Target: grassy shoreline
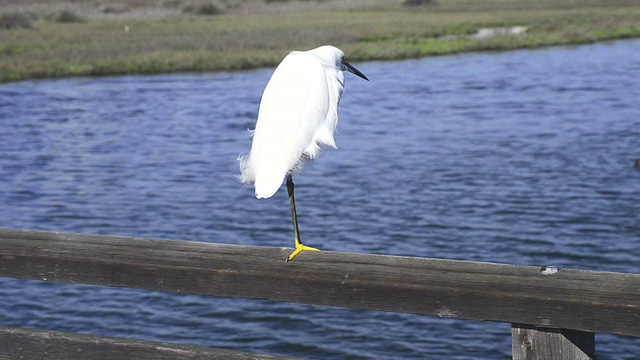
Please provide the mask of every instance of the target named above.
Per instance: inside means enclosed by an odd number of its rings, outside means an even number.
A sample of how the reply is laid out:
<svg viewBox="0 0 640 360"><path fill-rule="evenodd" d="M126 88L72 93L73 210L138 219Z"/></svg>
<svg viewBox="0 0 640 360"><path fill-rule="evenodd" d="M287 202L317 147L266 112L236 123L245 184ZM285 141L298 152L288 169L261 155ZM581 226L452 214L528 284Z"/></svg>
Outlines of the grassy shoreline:
<svg viewBox="0 0 640 360"><path fill-rule="evenodd" d="M608 40L640 37L640 3L632 0L582 0L579 7L573 0L486 0L481 2L466 0L441 0L434 5L403 6L401 1L280 1L268 9L268 3L255 1L248 4L220 6L221 13L207 16L186 13L174 5L183 0L173 0L171 9L162 13L156 2L148 4L143 0L118 3L123 13L105 15L96 10L105 4L88 2L83 9L72 8L62 0L40 0L31 9L20 7L19 12L28 14L34 19L31 29L0 29L0 82L56 77L242 70L276 65L291 49L305 50L322 44L331 44L341 47L348 55L350 61L393 60L473 51L506 50L556 45L579 44ZM478 39L470 36L482 28L496 28L525 25L526 34ZM66 22L52 20L45 12L57 7L73 13L76 18ZM0 9L0 14L16 14L17 10L6 6Z"/></svg>

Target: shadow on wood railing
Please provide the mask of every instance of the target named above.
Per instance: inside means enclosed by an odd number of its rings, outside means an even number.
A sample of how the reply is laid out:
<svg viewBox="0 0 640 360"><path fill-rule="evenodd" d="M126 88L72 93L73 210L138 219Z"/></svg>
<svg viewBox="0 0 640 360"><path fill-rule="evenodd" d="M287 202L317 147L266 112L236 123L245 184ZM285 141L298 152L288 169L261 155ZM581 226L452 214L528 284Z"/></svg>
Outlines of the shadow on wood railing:
<svg viewBox="0 0 640 360"><path fill-rule="evenodd" d="M589 359L595 356L594 333L608 333L640 337L640 275L564 269L555 272L535 267L461 261L329 252L304 253L288 264L284 261L291 249L225 245L206 243L14 230L0 230L0 277L20 279L96 285L235 298L260 299L284 302L426 315L440 317L512 323L513 359L556 358ZM127 347L152 351L154 346L159 349L155 358L205 359L276 358L272 356L238 353L220 350L119 339L95 337L11 328L0 328L0 360L21 354L30 359L44 358L43 351L81 346L84 355L105 353L105 343L112 355L119 352L129 354ZM18 340L25 342L19 351L7 344ZM29 339L41 347L30 346ZM190 357L188 351L201 352Z"/></svg>

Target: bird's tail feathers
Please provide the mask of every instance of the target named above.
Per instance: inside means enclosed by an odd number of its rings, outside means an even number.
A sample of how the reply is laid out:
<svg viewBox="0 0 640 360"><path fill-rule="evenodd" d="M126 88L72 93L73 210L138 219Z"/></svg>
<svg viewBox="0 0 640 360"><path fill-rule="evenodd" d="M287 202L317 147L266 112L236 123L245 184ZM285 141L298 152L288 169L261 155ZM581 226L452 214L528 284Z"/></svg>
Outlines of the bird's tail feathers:
<svg viewBox="0 0 640 360"><path fill-rule="evenodd" d="M282 185L284 177L274 172L263 173L263 174L256 178L255 185L255 194L257 199L269 198L273 196Z"/></svg>
<svg viewBox="0 0 640 360"><path fill-rule="evenodd" d="M250 161L250 154L240 154L237 159L239 162L240 174L236 175L239 181L245 184L249 184L255 182L255 176L252 168L249 163Z"/></svg>

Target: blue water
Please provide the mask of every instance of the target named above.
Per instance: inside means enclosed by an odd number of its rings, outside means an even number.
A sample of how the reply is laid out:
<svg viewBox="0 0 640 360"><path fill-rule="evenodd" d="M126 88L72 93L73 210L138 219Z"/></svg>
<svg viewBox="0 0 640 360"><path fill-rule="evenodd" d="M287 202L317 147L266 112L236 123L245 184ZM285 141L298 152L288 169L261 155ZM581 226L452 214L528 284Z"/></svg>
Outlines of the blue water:
<svg viewBox="0 0 640 360"><path fill-rule="evenodd" d="M635 273L640 273L640 172L632 166L640 154L640 40L502 53L484 53L406 61L354 64L372 80L366 82L347 74L346 92L342 101L337 135L338 151L327 151L295 179L302 240L324 250L416 256ZM250 149L249 128L254 127L260 96L272 70L237 73L142 76L31 81L0 85L0 227L188 240L249 245L290 247L293 241L286 191L280 190L273 199L259 201L236 181L238 155ZM505 359L511 355L510 325L277 303L0 279L0 325L145 339L311 358L352 359L366 358ZM599 359L635 358L640 352L640 339L597 334Z"/></svg>

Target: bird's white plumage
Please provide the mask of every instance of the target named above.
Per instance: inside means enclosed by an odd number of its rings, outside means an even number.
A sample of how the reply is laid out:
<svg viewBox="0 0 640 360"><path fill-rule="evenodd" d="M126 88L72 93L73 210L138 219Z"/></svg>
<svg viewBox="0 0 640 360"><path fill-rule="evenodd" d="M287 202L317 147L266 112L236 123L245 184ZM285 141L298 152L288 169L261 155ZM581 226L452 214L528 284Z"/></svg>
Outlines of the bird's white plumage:
<svg viewBox="0 0 640 360"><path fill-rule="evenodd" d="M241 175L240 180L245 183L254 183L256 198L270 198L280 188L287 173L298 171L306 159L315 159L322 144L336 149L334 134L338 119L337 110L344 87L344 80L342 59L345 53L333 46L323 46L316 49L303 52L293 52L286 56L274 72L263 93L250 154L240 158Z"/></svg>

